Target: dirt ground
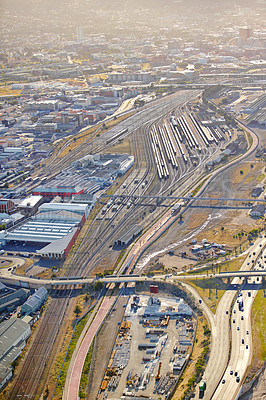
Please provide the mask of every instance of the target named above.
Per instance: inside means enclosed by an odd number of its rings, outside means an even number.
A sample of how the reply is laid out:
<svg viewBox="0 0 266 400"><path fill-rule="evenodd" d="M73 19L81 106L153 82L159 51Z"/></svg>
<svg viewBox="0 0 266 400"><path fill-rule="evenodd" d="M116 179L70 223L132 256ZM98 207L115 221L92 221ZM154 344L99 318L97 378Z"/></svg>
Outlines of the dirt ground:
<svg viewBox="0 0 266 400"><path fill-rule="evenodd" d="M217 202L211 201L194 203L205 207L203 208L191 208L183 214L184 219L182 223L178 221L155 243L150 247L144 255L150 254L154 254L155 258L149 262L153 264L155 259L166 266L177 268L182 268L193 263L188 260L184 262L173 257L168 257L167 252L158 256L157 257L156 252L166 248L170 245L177 244L173 250L180 250L181 246L185 245L190 242L183 240L187 238L195 238L199 241L206 238L210 242L216 242L234 248L238 246L248 239L246 233L255 227L263 227L263 219L253 219L248 214L249 209L221 208L224 206L235 206L235 203L228 201L219 203L220 208L212 208L218 206ZM230 168L210 184L203 194L204 197L243 198L250 198L250 194L252 190L258 183L257 178L261 176L265 164L252 157L239 165ZM242 238L233 237L241 232L245 233ZM240 173L241 169L244 171L243 177Z"/></svg>
<svg viewBox="0 0 266 400"><path fill-rule="evenodd" d="M99 333L95 342L95 346L93 351L92 366L91 372L89 378L89 388L88 393L86 399L96 399L97 394L112 350L117 333L119 328L118 323L122 319L125 309L123 305L127 303L129 297L125 296L121 296L118 301L112 313L108 316L101 329Z"/></svg>

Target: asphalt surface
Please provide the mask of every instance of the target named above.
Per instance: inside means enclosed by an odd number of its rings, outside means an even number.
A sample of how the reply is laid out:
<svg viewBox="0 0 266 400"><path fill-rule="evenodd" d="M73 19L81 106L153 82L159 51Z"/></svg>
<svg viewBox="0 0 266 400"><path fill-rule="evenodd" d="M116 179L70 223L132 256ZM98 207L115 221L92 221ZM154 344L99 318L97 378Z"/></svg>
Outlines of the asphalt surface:
<svg viewBox="0 0 266 400"><path fill-rule="evenodd" d="M250 314L252 302L259 284L252 291L252 297L248 296L247 286L245 284L242 288L242 294L244 305L244 312L240 312L238 308L238 303L234 303L232 318L230 314L230 308L236 293L234 290L225 292L218 305L214 319L214 326L211 327L212 333L212 343L210 357L203 377L207 382L204 399L229 400L234 400L238 391L240 390L241 382L252 357L252 344ZM239 270L247 271L251 266L250 260L258 257L266 243L266 238L258 238L250 250L252 257L249 254ZM230 370L237 371L241 381L236 382L236 377L230 375ZM241 283L239 278L234 278L231 285L239 284ZM229 360L230 340L232 336L231 356ZM199 399L199 390L197 386L195 399ZM244 338L244 344L241 343ZM248 349L245 348L247 343ZM249 331L248 335L245 331ZM242 314L244 319L241 319ZM225 378L225 383L222 382Z"/></svg>

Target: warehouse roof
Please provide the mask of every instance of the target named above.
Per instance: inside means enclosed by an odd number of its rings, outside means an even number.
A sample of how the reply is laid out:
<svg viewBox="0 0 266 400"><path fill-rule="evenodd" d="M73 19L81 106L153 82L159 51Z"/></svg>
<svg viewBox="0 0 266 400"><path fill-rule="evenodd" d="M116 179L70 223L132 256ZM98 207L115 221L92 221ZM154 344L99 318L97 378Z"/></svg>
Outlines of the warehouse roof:
<svg viewBox="0 0 266 400"><path fill-rule="evenodd" d="M20 341L20 337L29 329L29 325L25 322L21 320L14 317L13 317L8 320L0 324L0 359L2 359L9 350Z"/></svg>
<svg viewBox="0 0 266 400"><path fill-rule="evenodd" d="M41 220L31 220L11 231L7 233L5 238L8 240L18 240L31 242L48 243L62 238L68 235L77 224L77 222L57 221L51 219L43 221Z"/></svg>
<svg viewBox="0 0 266 400"><path fill-rule="evenodd" d="M44 203L46 204L42 204L39 208L40 212L45 211L50 211L63 210L78 213L84 215L85 213L87 217L88 207L86 204L60 203Z"/></svg>
<svg viewBox="0 0 266 400"><path fill-rule="evenodd" d="M47 291L44 287L40 287L23 305L23 306L27 306L33 309L39 306L40 302L47 298Z"/></svg>
<svg viewBox="0 0 266 400"><path fill-rule="evenodd" d="M53 242L52 242L46 246L36 252L44 256L47 255L54 253L55 254L64 254L64 251L71 240L75 234L78 229L79 228L74 228L69 234L64 237Z"/></svg>

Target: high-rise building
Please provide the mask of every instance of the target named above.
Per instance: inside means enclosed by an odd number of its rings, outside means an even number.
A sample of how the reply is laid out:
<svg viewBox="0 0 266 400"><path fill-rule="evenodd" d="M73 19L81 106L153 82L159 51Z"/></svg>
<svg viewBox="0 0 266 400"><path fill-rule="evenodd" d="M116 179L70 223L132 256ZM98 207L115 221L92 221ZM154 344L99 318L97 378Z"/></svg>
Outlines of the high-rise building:
<svg viewBox="0 0 266 400"><path fill-rule="evenodd" d="M82 42L84 39L84 33L83 28L82 26L78 26L76 31L77 33L77 40L78 42Z"/></svg>
<svg viewBox="0 0 266 400"><path fill-rule="evenodd" d="M241 42L243 42L247 41L248 38L253 36L253 32L252 28L248 27L243 27L239 28L239 37L241 40Z"/></svg>

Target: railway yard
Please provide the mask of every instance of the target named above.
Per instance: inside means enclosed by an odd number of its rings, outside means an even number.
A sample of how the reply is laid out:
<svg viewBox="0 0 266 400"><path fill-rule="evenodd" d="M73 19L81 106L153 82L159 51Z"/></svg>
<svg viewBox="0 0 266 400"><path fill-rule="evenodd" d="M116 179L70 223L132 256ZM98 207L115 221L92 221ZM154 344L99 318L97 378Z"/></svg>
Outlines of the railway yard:
<svg viewBox="0 0 266 400"><path fill-rule="evenodd" d="M113 197L100 197L96 208L85 224L79 245L69 254L59 274L70 277L87 276L102 272L106 269L113 270L118 274L128 274L133 272L135 260L133 252L125 262L118 263L119 250L113 246L113 239L123 237L137 225L140 232L149 230L165 214L172 218L171 209L175 203L171 198L161 203L159 199L155 200L152 196L182 196L190 194L211 170L205 165L220 156L219 162L223 162L223 155L227 161L244 153L247 147L238 147L236 143L240 139L246 140L243 133L225 123L205 127L200 117L197 106L200 90L186 90L172 94L147 105L106 132L102 132L99 137L89 138L63 157L52 157L50 161L39 173L40 179L48 175L53 177L86 155L102 153L106 151L119 152L119 147L124 140L129 140L129 148L125 151L134 157L134 164L130 171L108 189ZM183 315L177 319L167 318L167 323L162 328L162 319L157 327L142 318L142 328L138 334L140 320L139 309L143 309L143 305L131 308L132 303L130 299L120 329L116 345L107 370L108 374L102 382L98 399L117 399L126 393L135 393L139 391L156 399L171 392L185 363L194 339L195 321L192 317L188 321ZM50 378L47 365L51 365L56 349L56 340L64 332L67 312L75 304L74 287L54 293L44 316L39 324L37 335L14 379L14 383L8 393L8 399L12 400L18 396L23 400L27 398L38 399ZM145 348L145 353L139 349L134 351L132 346L147 340L156 344ZM177 335L190 338L183 345L173 339ZM234 152L222 153L233 144L238 149ZM181 214L187 205L184 201L176 214ZM31 191L33 187L31 183L27 183L27 190ZM133 362L129 354L133 354L137 357ZM134 371L134 364L139 364L139 369ZM147 196L144 201L140 196ZM141 305L144 298L138 301ZM54 383L50 386L54 391Z"/></svg>

